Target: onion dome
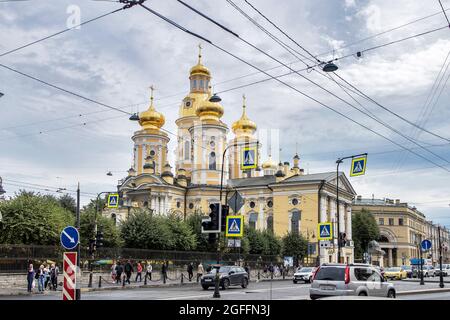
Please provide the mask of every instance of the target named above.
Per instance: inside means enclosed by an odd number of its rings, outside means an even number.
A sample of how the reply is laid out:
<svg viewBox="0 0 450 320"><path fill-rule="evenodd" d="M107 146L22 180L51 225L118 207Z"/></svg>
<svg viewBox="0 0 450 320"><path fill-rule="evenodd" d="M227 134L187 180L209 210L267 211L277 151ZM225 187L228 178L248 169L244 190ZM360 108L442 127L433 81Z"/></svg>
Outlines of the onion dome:
<svg viewBox="0 0 450 320"><path fill-rule="evenodd" d="M209 69L202 64L201 61L201 56L202 58L201 51L202 48L200 44L199 47L199 52L198 59L198 63L190 69L190 76L199 75L204 76L211 77L211 75Z"/></svg>
<svg viewBox="0 0 450 320"><path fill-rule="evenodd" d="M142 126L144 130L158 130L163 126L165 122L165 118L161 113L157 112L154 106L153 101L153 93L154 89L153 86L150 87L151 91L151 99L150 97L151 103L149 109L139 114L139 122L141 126Z"/></svg>
<svg viewBox="0 0 450 320"><path fill-rule="evenodd" d="M169 163L165 163L167 164L164 167L164 171L161 175L162 177L166 176L170 176L172 177L174 176L172 172L171 171L171 167Z"/></svg>
<svg viewBox="0 0 450 320"><path fill-rule="evenodd" d="M128 174L129 176L133 176L136 172L134 168L132 167L130 167L129 171L128 169Z"/></svg>
<svg viewBox="0 0 450 320"><path fill-rule="evenodd" d="M257 127L255 123L248 118L246 114L246 99L244 94L243 96L243 110L241 118L237 121L233 123L232 128L233 131L236 135L241 134L248 134L252 135L256 131Z"/></svg>
<svg viewBox="0 0 450 320"><path fill-rule="evenodd" d="M286 175L280 170L278 170L275 175L277 177L283 177Z"/></svg>
<svg viewBox="0 0 450 320"><path fill-rule="evenodd" d="M209 101L211 94L209 94L207 99L200 104L197 108L196 113L197 116L200 117L200 120L210 120L219 121L219 120L222 116L224 114L224 110L222 106L218 103L216 103Z"/></svg>
<svg viewBox="0 0 450 320"><path fill-rule="evenodd" d="M272 159L270 155L269 158L269 159L262 164L262 169L269 169L276 170L277 168L277 164Z"/></svg>

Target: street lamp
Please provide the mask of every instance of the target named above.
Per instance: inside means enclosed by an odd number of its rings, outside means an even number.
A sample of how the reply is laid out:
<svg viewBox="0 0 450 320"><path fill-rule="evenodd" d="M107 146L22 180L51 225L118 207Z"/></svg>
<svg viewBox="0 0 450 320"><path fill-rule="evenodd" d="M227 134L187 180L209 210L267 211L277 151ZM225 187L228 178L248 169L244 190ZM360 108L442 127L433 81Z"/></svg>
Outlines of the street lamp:
<svg viewBox="0 0 450 320"><path fill-rule="evenodd" d="M337 65L334 64L334 63L330 61L331 62L326 63L322 70L325 72L334 72L339 69L338 68Z"/></svg>
<svg viewBox="0 0 450 320"><path fill-rule="evenodd" d="M139 121L140 119L138 114L136 113L135 113L131 115L129 119L129 120L134 121Z"/></svg>

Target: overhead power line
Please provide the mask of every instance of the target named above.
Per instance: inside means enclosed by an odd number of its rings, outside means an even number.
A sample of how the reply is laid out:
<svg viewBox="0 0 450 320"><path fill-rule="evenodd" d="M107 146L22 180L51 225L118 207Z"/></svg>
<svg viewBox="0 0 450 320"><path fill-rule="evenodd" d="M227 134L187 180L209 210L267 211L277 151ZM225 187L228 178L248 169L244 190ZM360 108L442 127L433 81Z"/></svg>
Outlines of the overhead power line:
<svg viewBox="0 0 450 320"><path fill-rule="evenodd" d="M443 4L442 6L441 0L439 0L439 3L442 9L442 11L447 21L448 25L449 29L450 27L450 22L445 10L444 9Z"/></svg>
<svg viewBox="0 0 450 320"><path fill-rule="evenodd" d="M391 130L408 140L412 142L424 150L447 163L450 163L447 159L444 158L416 142L391 126L383 122L381 122L375 117L374 117L368 113L363 111L347 101L343 99L324 87L305 76L299 73L296 73L301 77L315 85L351 107L367 116ZM228 28L224 27L219 23L202 13L198 10L192 7L180 0L176 0L179 2L201 16L208 20L212 22L226 31L232 34L240 40L275 61L283 65L287 68L289 68L292 72L292 68L281 61L279 59L275 58L263 50L257 47L248 41L233 32L230 32ZM238 11L242 13L242 10L234 4L231 0L226 1L234 6ZM247 16L245 12L243 16ZM427 158L428 161L432 161ZM449 170L446 167L445 170Z"/></svg>
<svg viewBox="0 0 450 320"><path fill-rule="evenodd" d="M326 104L301 91L285 82L281 80L274 77L260 68L245 60L239 57L227 50L217 45L211 41L181 26L175 22L150 8L142 4L140 4L141 7L165 21L179 29L193 36L203 40L208 43L212 46L257 70L263 73L277 81L307 98L336 113L356 124L377 135L408 151L429 162L439 167L448 172L450 172L449 169L409 149L387 137L370 128L363 124L351 118Z"/></svg>

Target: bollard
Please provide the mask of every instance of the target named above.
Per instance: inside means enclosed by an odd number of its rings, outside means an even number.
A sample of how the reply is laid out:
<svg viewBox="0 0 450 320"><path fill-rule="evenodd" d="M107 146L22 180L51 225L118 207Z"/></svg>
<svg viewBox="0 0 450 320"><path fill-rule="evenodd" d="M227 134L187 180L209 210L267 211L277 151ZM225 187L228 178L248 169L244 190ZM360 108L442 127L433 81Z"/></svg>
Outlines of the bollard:
<svg viewBox="0 0 450 320"><path fill-rule="evenodd" d="M258 269L257 277L259 281L260 279L260 271Z"/></svg>
<svg viewBox="0 0 450 320"><path fill-rule="evenodd" d="M102 278L103 277L99 276L99 281L98 288L101 288L102 286Z"/></svg>
<svg viewBox="0 0 450 320"><path fill-rule="evenodd" d="M184 275L185 274L181 273L181 284L183 284L183 279Z"/></svg>
<svg viewBox="0 0 450 320"><path fill-rule="evenodd" d="M163 283L166 284L166 273L164 273L163 276Z"/></svg>
<svg viewBox="0 0 450 320"><path fill-rule="evenodd" d="M125 277L122 277L122 287L126 286L125 285Z"/></svg>
<svg viewBox="0 0 450 320"><path fill-rule="evenodd" d="M89 276L89 280L88 287L91 288L92 286L92 280L93 276L92 271Z"/></svg>
<svg viewBox="0 0 450 320"><path fill-rule="evenodd" d="M283 280L285 280L285 271L283 269Z"/></svg>
<svg viewBox="0 0 450 320"><path fill-rule="evenodd" d="M271 272L271 280L273 280L273 272Z"/></svg>

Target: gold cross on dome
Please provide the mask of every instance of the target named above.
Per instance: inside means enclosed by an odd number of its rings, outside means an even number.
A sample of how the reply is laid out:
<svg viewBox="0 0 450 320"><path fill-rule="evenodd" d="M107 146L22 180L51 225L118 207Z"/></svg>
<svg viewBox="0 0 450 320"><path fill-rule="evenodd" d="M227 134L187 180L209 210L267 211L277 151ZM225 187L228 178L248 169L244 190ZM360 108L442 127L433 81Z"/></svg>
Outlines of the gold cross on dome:
<svg viewBox="0 0 450 320"><path fill-rule="evenodd" d="M198 54L199 59L199 63L200 65L202 55L201 54L202 47L200 42L198 46L199 50L199 56Z"/></svg>
<svg viewBox="0 0 450 320"><path fill-rule="evenodd" d="M150 97L152 104L153 102L153 97L154 91L155 89L153 85L152 84L149 88L151 91L151 97Z"/></svg>
<svg viewBox="0 0 450 320"><path fill-rule="evenodd" d="M245 109L246 103L246 98L245 94L242 95L243 101L243 106Z"/></svg>

